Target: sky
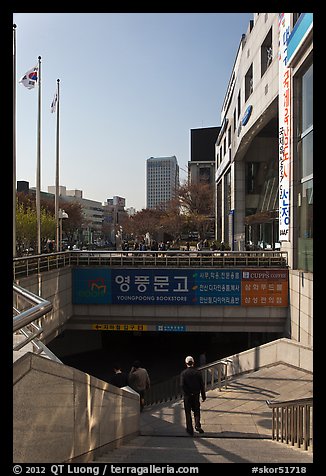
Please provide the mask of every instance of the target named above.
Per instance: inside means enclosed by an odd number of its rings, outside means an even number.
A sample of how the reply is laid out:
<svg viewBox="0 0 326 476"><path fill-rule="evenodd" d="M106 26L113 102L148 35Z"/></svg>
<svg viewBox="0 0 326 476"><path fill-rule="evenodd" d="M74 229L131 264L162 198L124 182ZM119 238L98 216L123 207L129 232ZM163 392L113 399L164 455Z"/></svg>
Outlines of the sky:
<svg viewBox="0 0 326 476"><path fill-rule="evenodd" d="M51 113L51 104L60 78L59 183L69 189L83 190L83 198L104 202L114 196L125 197L127 208L134 207L137 211L146 207L146 160L151 157L176 156L180 169L180 182L186 181L188 162L190 158L190 129L220 126L222 105L242 35L246 32L253 13L235 13L13 13L13 21L16 25L16 68L17 72L16 101L16 179L29 182L30 187L36 187L38 97L37 88L29 90L19 83L20 78L37 63L41 55L41 191L48 191L48 186L55 186L56 142L56 113Z"/></svg>

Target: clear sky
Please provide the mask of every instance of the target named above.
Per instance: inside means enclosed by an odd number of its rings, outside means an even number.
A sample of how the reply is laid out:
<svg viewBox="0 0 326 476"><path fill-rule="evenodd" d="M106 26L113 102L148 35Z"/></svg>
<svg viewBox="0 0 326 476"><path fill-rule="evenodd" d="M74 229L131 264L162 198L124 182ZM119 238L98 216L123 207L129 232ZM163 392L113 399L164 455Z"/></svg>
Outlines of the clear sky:
<svg viewBox="0 0 326 476"><path fill-rule="evenodd" d="M17 149L16 174L17 180L27 180L32 188L36 185L37 127L37 88L29 90L18 82L22 75L37 64L37 57L41 56L41 91L42 95L41 134L41 190L47 191L49 185L55 185L56 137L56 114L51 114L50 107L56 88L57 79L60 79L60 184L69 189L83 190L83 197L102 202L116 195L126 198L126 206L140 210L146 206L146 161L149 157L176 156L179 164L181 181L185 180L190 153L190 129L220 126L221 108L242 34L246 33L252 13L235 13L14 13L13 20L16 25L17 103Z"/></svg>

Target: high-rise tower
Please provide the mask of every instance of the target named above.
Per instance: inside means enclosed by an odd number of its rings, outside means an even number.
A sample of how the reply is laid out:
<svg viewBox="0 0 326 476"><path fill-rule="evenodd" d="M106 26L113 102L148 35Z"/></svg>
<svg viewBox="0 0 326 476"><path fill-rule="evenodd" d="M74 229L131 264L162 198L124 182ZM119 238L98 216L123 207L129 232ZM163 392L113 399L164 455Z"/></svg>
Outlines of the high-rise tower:
<svg viewBox="0 0 326 476"><path fill-rule="evenodd" d="M147 208L161 208L165 209L170 201L175 197L179 184L179 167L175 156L169 157L150 157L147 161L146 167L147 183L147 191L146 198Z"/></svg>

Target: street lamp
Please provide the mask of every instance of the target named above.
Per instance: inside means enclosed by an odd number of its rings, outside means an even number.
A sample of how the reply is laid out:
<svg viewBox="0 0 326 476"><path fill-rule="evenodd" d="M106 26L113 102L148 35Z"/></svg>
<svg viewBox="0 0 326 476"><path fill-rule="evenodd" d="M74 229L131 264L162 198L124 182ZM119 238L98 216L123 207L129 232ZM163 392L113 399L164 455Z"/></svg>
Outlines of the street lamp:
<svg viewBox="0 0 326 476"><path fill-rule="evenodd" d="M58 216L60 225L60 236L59 247L59 251L62 251L62 223L63 219L66 219L70 217L68 215L64 210L60 209L59 208L59 212Z"/></svg>

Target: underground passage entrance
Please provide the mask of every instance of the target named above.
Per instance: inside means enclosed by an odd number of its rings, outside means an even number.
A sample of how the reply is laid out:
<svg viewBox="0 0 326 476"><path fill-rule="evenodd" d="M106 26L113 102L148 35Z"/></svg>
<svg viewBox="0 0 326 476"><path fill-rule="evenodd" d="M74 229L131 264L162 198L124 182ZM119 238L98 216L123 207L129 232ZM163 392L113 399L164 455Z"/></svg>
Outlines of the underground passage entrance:
<svg viewBox="0 0 326 476"><path fill-rule="evenodd" d="M148 370L152 384L158 383L178 374L184 367L184 360L187 355L192 355L199 366L199 356L202 352L206 352L206 359L208 363L282 337L280 333L206 333L202 332L198 333L170 332L117 332L74 330L67 330L47 345L65 364L76 368L108 382L113 375L113 366L116 362L120 363L124 371L129 372L134 360L140 360L142 366Z"/></svg>

